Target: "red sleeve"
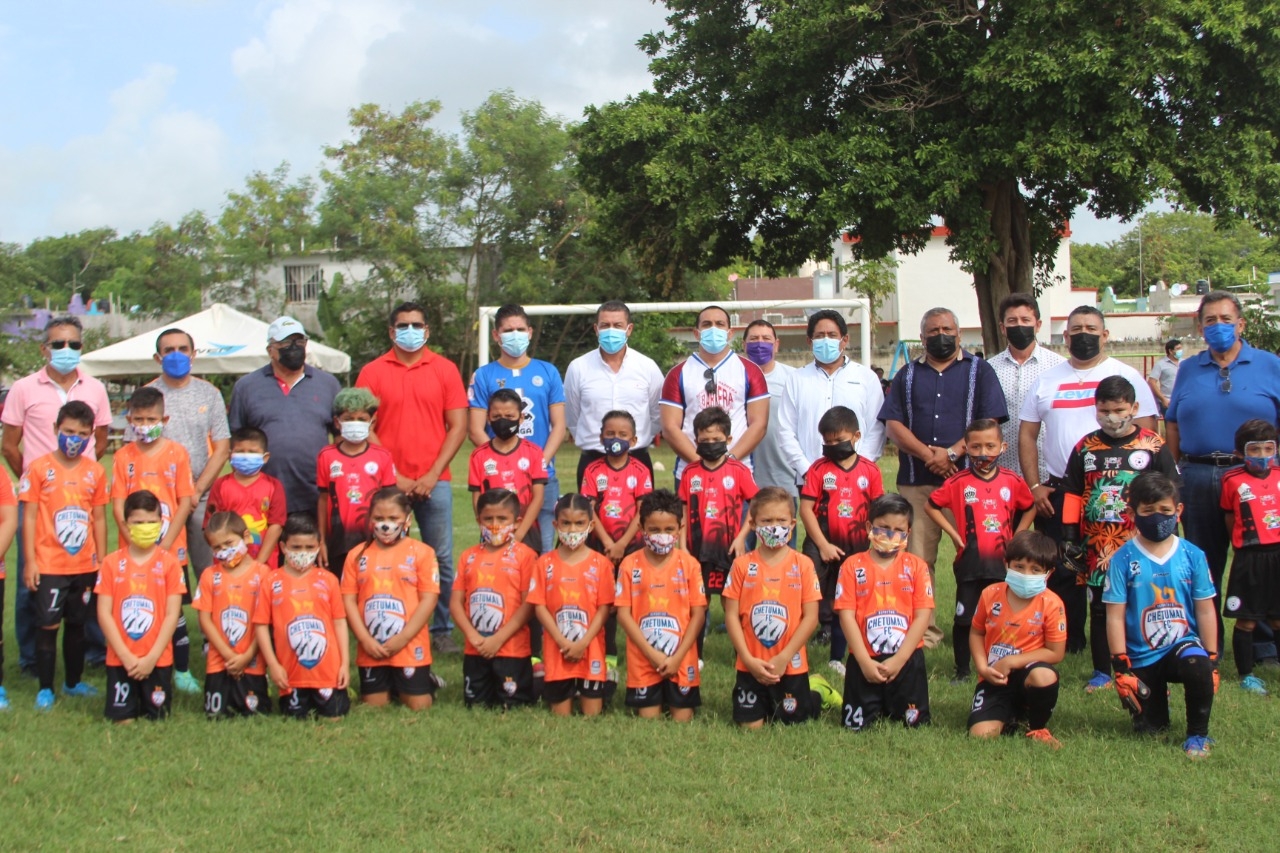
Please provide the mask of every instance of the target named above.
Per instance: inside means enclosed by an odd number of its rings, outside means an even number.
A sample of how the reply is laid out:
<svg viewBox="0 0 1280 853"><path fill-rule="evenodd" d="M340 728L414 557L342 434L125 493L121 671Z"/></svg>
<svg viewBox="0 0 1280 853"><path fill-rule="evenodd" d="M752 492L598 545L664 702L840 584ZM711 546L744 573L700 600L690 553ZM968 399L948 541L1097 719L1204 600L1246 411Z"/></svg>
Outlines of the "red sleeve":
<svg viewBox="0 0 1280 853"><path fill-rule="evenodd" d="M317 454L316 471L316 478L317 486L320 491L327 491L331 482L326 458L332 445L327 445Z"/></svg>
<svg viewBox="0 0 1280 853"><path fill-rule="evenodd" d="M800 495L801 498L811 500L815 502L819 499L822 489L821 476L817 470L819 462L814 462L805 473L803 486L801 486Z"/></svg>
<svg viewBox="0 0 1280 853"><path fill-rule="evenodd" d="M532 482L536 484L544 484L548 481L549 477L541 449L535 443L525 440L522 446L525 456L529 463L529 475Z"/></svg>
<svg viewBox="0 0 1280 853"><path fill-rule="evenodd" d="M380 486L392 486L396 485L396 473L393 458L389 451L382 454L384 458L380 466L381 477Z"/></svg>
<svg viewBox="0 0 1280 853"><path fill-rule="evenodd" d="M739 484L739 488L744 500L749 501L754 499L759 490L750 468L742 464L742 470Z"/></svg>
<svg viewBox="0 0 1280 853"><path fill-rule="evenodd" d="M598 499L599 493L595 485L595 476L592 471L595 467L595 463L593 460L584 470L580 492L585 497L593 501Z"/></svg>
<svg viewBox="0 0 1280 853"><path fill-rule="evenodd" d="M1015 476L1009 478L1013 483L1012 489L1013 493L1013 499L1012 503L1015 510L1019 512L1023 512L1034 506L1034 498L1031 493L1029 488L1023 479Z"/></svg>
<svg viewBox="0 0 1280 853"><path fill-rule="evenodd" d="M482 467L482 463L479 458L482 450L487 444L472 450L468 466L468 487L470 491L479 491L483 482Z"/></svg>
<svg viewBox="0 0 1280 853"><path fill-rule="evenodd" d="M678 491L678 496L687 506L690 500L690 496L689 485L692 472L694 470L693 466L686 466L683 472Z"/></svg>
<svg viewBox="0 0 1280 853"><path fill-rule="evenodd" d="M268 525L284 525L287 519L286 495L282 482L272 477L271 482L271 490L267 512L267 519Z"/></svg>
<svg viewBox="0 0 1280 853"><path fill-rule="evenodd" d="M683 409L686 405L683 393L681 378L684 366L684 360L674 366L664 379L661 395L661 402L678 406Z"/></svg>
<svg viewBox="0 0 1280 853"><path fill-rule="evenodd" d="M647 468L642 464L638 462L634 462L636 480L637 486L633 493L634 499L638 501L640 497L649 494L653 491L652 477Z"/></svg>
<svg viewBox="0 0 1280 853"><path fill-rule="evenodd" d="M866 459L869 472L868 476L869 484L867 491L868 497L873 500L884 495L883 479L882 474L877 464Z"/></svg>
<svg viewBox="0 0 1280 853"><path fill-rule="evenodd" d="M1229 474L1222 480L1222 490L1220 498L1220 508L1225 511L1234 513L1236 510L1236 504L1235 500L1236 494L1233 483L1236 478Z"/></svg>
<svg viewBox="0 0 1280 853"><path fill-rule="evenodd" d="M746 370L747 382L747 396L745 400L749 403L761 399L769 399L769 393L766 380L763 373L759 367L746 359L741 359Z"/></svg>
<svg viewBox="0 0 1280 853"><path fill-rule="evenodd" d="M951 509L953 505L951 484L953 480L949 479L931 493L928 501L934 506L941 509Z"/></svg>
<svg viewBox="0 0 1280 853"><path fill-rule="evenodd" d="M461 379L459 370L453 362L446 359L441 355L436 356L445 362L439 376L444 392L443 407L446 411L469 408L469 402L466 389Z"/></svg>

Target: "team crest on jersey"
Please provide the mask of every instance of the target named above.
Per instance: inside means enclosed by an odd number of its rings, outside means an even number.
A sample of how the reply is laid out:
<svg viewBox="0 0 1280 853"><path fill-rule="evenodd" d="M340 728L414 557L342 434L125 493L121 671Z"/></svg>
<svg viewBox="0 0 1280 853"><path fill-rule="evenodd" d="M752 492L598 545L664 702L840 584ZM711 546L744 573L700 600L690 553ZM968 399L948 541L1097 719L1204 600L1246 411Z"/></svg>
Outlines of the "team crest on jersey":
<svg viewBox="0 0 1280 853"><path fill-rule="evenodd" d="M333 688L322 688L317 692L322 700L327 702L331 697L333 693Z"/></svg>
<svg viewBox="0 0 1280 853"><path fill-rule="evenodd" d="M669 656L677 649L680 637L680 628L678 620L673 616L664 612L652 612L641 618L639 626L646 640L650 645L661 653Z"/></svg>
<svg viewBox="0 0 1280 853"><path fill-rule="evenodd" d="M1083 457L1083 465L1085 473L1090 473L1096 471L1096 456L1092 453L1085 453Z"/></svg>
<svg viewBox="0 0 1280 853"><path fill-rule="evenodd" d="M498 469L496 461L489 459L491 460L485 460L483 464L483 469L486 476L494 476L498 473Z"/></svg>
<svg viewBox="0 0 1280 853"><path fill-rule="evenodd" d="M522 458L518 460L517 465L518 469L522 471L527 471L530 467L530 461L526 458Z"/></svg>
<svg viewBox="0 0 1280 853"><path fill-rule="evenodd" d="M868 478L864 476L859 476L857 479L857 484L858 488L865 491L868 488L869 482Z"/></svg>
<svg viewBox="0 0 1280 853"><path fill-rule="evenodd" d="M966 504L976 504L979 500L976 488L972 486L967 486L963 492L963 499Z"/></svg>
<svg viewBox="0 0 1280 853"><path fill-rule="evenodd" d="M121 624L126 634L133 640L138 640L147 634L154 624L155 616L155 606L151 600L142 595L132 595L125 598L121 604Z"/></svg>
<svg viewBox="0 0 1280 853"><path fill-rule="evenodd" d="M365 473L370 476L376 476L379 471L379 466L377 462L373 461L370 461L365 464L364 469Z"/></svg>
<svg viewBox="0 0 1280 853"><path fill-rule="evenodd" d="M245 697L245 708L251 713L256 713L259 706L259 699L254 691L249 691Z"/></svg>
<svg viewBox="0 0 1280 853"><path fill-rule="evenodd" d="M732 490L736 484L736 480L731 476L725 476L722 481L724 489L728 490Z"/></svg>
<svg viewBox="0 0 1280 853"><path fill-rule="evenodd" d="M867 619L865 631L873 655L895 654L900 648L909 627L908 620L901 614L894 611L883 610L870 615Z"/></svg>
<svg viewBox="0 0 1280 853"><path fill-rule="evenodd" d="M592 675L599 675L603 670L602 662L598 660L592 660L590 663L590 671Z"/></svg>
<svg viewBox="0 0 1280 853"><path fill-rule="evenodd" d="M842 501L837 504L836 510L838 518L845 519L853 518L853 507L851 503L847 501Z"/></svg>
<svg viewBox="0 0 1280 853"><path fill-rule="evenodd" d="M690 478L690 492L701 492L703 487L702 484L702 478L696 475Z"/></svg>
<svg viewBox="0 0 1280 853"><path fill-rule="evenodd" d="M416 667L410 666L402 667L402 671L405 678L412 678L416 671Z"/></svg>
<svg viewBox="0 0 1280 853"><path fill-rule="evenodd" d="M622 508L620 503L616 502L609 502L604 507L604 511L605 517L612 519L619 519L622 515Z"/></svg>
<svg viewBox="0 0 1280 853"><path fill-rule="evenodd" d="M1242 483L1238 489L1238 494L1240 502L1251 501L1256 498L1250 486Z"/></svg>
<svg viewBox="0 0 1280 853"><path fill-rule="evenodd" d="M541 387L543 384L543 380L541 376L536 376L535 374L531 381L534 387Z"/></svg>
<svg viewBox="0 0 1280 853"><path fill-rule="evenodd" d="M608 485L608 479L606 475L598 475L596 478L596 488L597 492L606 492Z"/></svg>
<svg viewBox="0 0 1280 853"><path fill-rule="evenodd" d="M508 696L514 696L517 690L517 685L513 678L509 677L506 677L503 684L503 691Z"/></svg>
<svg viewBox="0 0 1280 853"><path fill-rule="evenodd" d="M299 663L307 669L312 669L319 664L327 650L327 638L323 621L312 615L302 615L293 619L287 627L287 636L290 647Z"/></svg>
<svg viewBox="0 0 1280 853"><path fill-rule="evenodd" d="M823 476L823 489L829 491L837 489L837 476L833 473L828 473Z"/></svg>
<svg viewBox="0 0 1280 853"><path fill-rule="evenodd" d="M770 600L761 602L752 607L750 616L753 632L761 644L767 649L773 648L782 638L786 631L788 623L788 612L786 607L779 602Z"/></svg>
<svg viewBox="0 0 1280 853"><path fill-rule="evenodd" d="M1109 457L1104 458L1104 471L1116 471L1120 470L1121 460L1117 457L1107 456Z"/></svg>
<svg viewBox="0 0 1280 853"><path fill-rule="evenodd" d="M628 489L634 490L637 484L637 478L633 475L629 475L626 480L626 485Z"/></svg>
<svg viewBox="0 0 1280 853"><path fill-rule="evenodd" d="M82 550L88 539L90 515L88 511L79 507L67 507L54 513L54 521L55 531L59 542L70 555L76 555Z"/></svg>
<svg viewBox="0 0 1280 853"><path fill-rule="evenodd" d="M636 585L640 584L642 574L641 569L637 567L632 569L632 584Z"/></svg>
<svg viewBox="0 0 1280 853"><path fill-rule="evenodd" d="M1166 647L1190 634L1190 628L1187 613L1181 604L1172 598L1171 592L1169 598L1155 603L1143 611L1140 622L1143 637L1150 649L1157 649Z"/></svg>
<svg viewBox="0 0 1280 853"><path fill-rule="evenodd" d="M1150 464L1151 458L1150 452L1145 450L1136 450L1129 455L1129 466L1135 470L1143 470Z"/></svg>
<svg viewBox="0 0 1280 853"><path fill-rule="evenodd" d="M615 598L620 598L623 594L623 588L622 581L618 580L615 584Z"/></svg>
<svg viewBox="0 0 1280 853"><path fill-rule="evenodd" d="M166 692L162 687L156 686L153 690L151 696L152 705L158 708L164 705L166 697Z"/></svg>
<svg viewBox="0 0 1280 853"><path fill-rule="evenodd" d="M1267 529L1273 529L1280 528L1280 515L1273 509L1268 509L1263 516L1263 522Z"/></svg>
<svg viewBox="0 0 1280 853"><path fill-rule="evenodd" d="M243 608L232 605L223 610L220 620L222 631L229 644L234 648L246 635L249 622L249 614Z"/></svg>
<svg viewBox="0 0 1280 853"><path fill-rule="evenodd" d="M556 622L558 630L569 642L576 642L585 637L588 626L588 619L585 610L580 607L569 605L565 605L559 609L556 615Z"/></svg>
<svg viewBox="0 0 1280 853"><path fill-rule="evenodd" d="M791 715L795 713L797 708L797 701L792 695L787 695L782 702L782 708L785 714Z"/></svg>
<svg viewBox="0 0 1280 853"><path fill-rule="evenodd" d="M991 648L988 653L988 665L992 666L1001 658L1020 653L1017 648L1007 643L996 642Z"/></svg>
<svg viewBox="0 0 1280 853"><path fill-rule="evenodd" d="M1011 490L1006 486L1000 489L999 493L1001 500L1007 503L1011 500Z"/></svg>
<svg viewBox="0 0 1280 853"><path fill-rule="evenodd" d="M376 642L383 643L403 630L406 619L405 609L402 601L388 594L377 594L372 596L365 602L363 617L367 630Z"/></svg>
<svg viewBox="0 0 1280 853"><path fill-rule="evenodd" d="M505 604L503 596L499 593L490 588L481 588L476 590L471 594L469 602L469 617L478 632L483 636L490 636L497 632L504 620Z"/></svg>
<svg viewBox="0 0 1280 853"><path fill-rule="evenodd" d="M330 463L329 473L331 478L341 477L343 474L343 466L341 461L335 460Z"/></svg>
<svg viewBox="0 0 1280 853"><path fill-rule="evenodd" d="M904 721L909 726L916 725L919 720L919 711L913 704L906 709L904 716Z"/></svg>

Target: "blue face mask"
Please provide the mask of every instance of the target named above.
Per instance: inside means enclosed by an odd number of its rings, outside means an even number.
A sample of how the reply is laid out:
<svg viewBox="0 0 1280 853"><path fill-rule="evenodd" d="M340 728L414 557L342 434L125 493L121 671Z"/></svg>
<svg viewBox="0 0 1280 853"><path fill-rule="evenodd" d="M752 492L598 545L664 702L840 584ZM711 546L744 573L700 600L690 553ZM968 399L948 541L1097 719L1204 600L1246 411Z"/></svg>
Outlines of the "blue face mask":
<svg viewBox="0 0 1280 853"><path fill-rule="evenodd" d="M716 327L710 327L701 331L699 335L699 341L702 348L711 355L716 355L723 351L728 345L729 335L727 330Z"/></svg>
<svg viewBox="0 0 1280 853"><path fill-rule="evenodd" d="M620 456L628 452L630 448L629 442L616 437L614 438L603 439L602 443L605 453L610 456Z"/></svg>
<svg viewBox="0 0 1280 853"><path fill-rule="evenodd" d="M179 351L174 351L163 356L161 363L163 372L171 378L180 379L186 376L190 373L192 361L188 355Z"/></svg>
<svg viewBox="0 0 1280 853"><path fill-rule="evenodd" d="M79 456L87 445L88 441L88 437L70 435L59 432L57 436L57 444L60 451L69 458L75 458Z"/></svg>
<svg viewBox="0 0 1280 853"><path fill-rule="evenodd" d="M1273 457L1263 457L1245 456L1243 461L1246 468L1250 473L1260 476L1266 475L1271 466Z"/></svg>
<svg viewBox="0 0 1280 853"><path fill-rule="evenodd" d="M1030 575L1007 569L1006 580L1010 590L1014 595L1025 600L1029 600L1044 592L1047 585L1047 574L1036 574Z"/></svg>
<svg viewBox="0 0 1280 853"><path fill-rule="evenodd" d="M1203 334L1208 345L1212 351L1219 353L1229 351L1236 341L1236 329L1234 323L1218 323L1204 327Z"/></svg>
<svg viewBox="0 0 1280 853"><path fill-rule="evenodd" d="M263 467L265 463L264 453L232 453L230 459L231 468L237 473L243 476L251 476L258 473Z"/></svg>
<svg viewBox="0 0 1280 853"><path fill-rule="evenodd" d="M1140 535L1151 542L1162 542L1176 533L1178 522L1177 514L1153 513L1145 516L1141 515L1135 515L1135 526Z"/></svg>
<svg viewBox="0 0 1280 853"><path fill-rule="evenodd" d="M398 346L403 349L410 352L415 352L421 349L425 345L426 337L425 330L410 327L403 329L397 329L395 332L395 341Z"/></svg>
<svg viewBox="0 0 1280 853"><path fill-rule="evenodd" d="M619 329L609 328L598 332L598 340L600 348L607 354L615 354L623 349L627 342L627 336L624 330Z"/></svg>
<svg viewBox="0 0 1280 853"><path fill-rule="evenodd" d="M816 361L822 364L829 364L834 362L840 357L842 350L839 339L822 338L812 340L811 348Z"/></svg>
<svg viewBox="0 0 1280 853"><path fill-rule="evenodd" d="M80 362L80 351L67 347L52 351L49 363L60 374L67 375L76 370Z"/></svg>
<svg viewBox="0 0 1280 853"><path fill-rule="evenodd" d="M527 332L519 331L512 331L499 334L500 347L504 353L513 358L519 358L525 354L530 344L530 337Z"/></svg>

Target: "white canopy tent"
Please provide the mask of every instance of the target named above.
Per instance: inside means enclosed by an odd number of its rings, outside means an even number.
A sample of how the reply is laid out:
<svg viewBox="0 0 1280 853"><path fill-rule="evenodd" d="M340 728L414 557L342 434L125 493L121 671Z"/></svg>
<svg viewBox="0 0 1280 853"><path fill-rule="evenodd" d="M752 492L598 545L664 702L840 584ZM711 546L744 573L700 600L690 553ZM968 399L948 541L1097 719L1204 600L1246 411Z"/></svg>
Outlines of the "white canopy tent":
<svg viewBox="0 0 1280 853"><path fill-rule="evenodd" d="M265 366L270 361L266 351L268 324L222 303L216 303L204 311L158 326L153 330L85 354L80 362L87 374L100 378L157 374L161 368L154 358L157 333L166 328L178 328L189 333L194 339L197 353L191 368L193 374L245 374ZM343 352L311 340L307 346L307 363L333 373L347 373L350 369L350 357Z"/></svg>

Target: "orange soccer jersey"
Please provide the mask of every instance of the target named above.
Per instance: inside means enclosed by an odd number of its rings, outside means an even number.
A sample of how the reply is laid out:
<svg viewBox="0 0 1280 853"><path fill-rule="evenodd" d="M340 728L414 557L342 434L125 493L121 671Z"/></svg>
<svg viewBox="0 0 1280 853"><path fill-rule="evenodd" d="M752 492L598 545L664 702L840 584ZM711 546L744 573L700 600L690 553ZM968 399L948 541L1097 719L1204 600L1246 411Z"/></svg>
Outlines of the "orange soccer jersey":
<svg viewBox="0 0 1280 853"><path fill-rule="evenodd" d="M244 653L254 641L252 619L260 597L262 586L270 570L267 566L254 562L247 556L243 559L247 565L244 571L232 571L216 564L206 569L200 578L192 605L194 609L210 613L214 622L226 642L237 655ZM213 645L208 646L206 673L224 672L226 668L226 661ZM258 675L265 673L265 663L260 653L243 671L248 674Z"/></svg>
<svg viewBox="0 0 1280 853"><path fill-rule="evenodd" d="M734 560L722 597L739 602L739 618L748 652L755 657L767 660L780 652L791 640L801 621L803 603L821 601L822 594L812 560L792 549L788 549L776 564L769 564L757 550ZM785 674L790 675L808 672L806 647L802 646L789 662ZM736 667L739 672L749 672L739 657Z"/></svg>
<svg viewBox="0 0 1280 853"><path fill-rule="evenodd" d="M161 540L166 536L177 506L182 499L194 496L194 483L187 451L177 442L167 439L160 439L159 447L150 453L143 452L135 441L123 445L114 457L110 500L125 500L131 492L147 490L155 494L161 503ZM186 564L186 540L185 524L175 540L173 550L179 561ZM121 528L119 532L119 547L123 548L128 546L127 531Z"/></svg>
<svg viewBox="0 0 1280 853"><path fill-rule="evenodd" d="M476 545L464 551L460 559L461 570L455 583L461 586L469 619L477 631L485 637L495 634L510 620L525 601L530 589L533 569L537 554L523 543L512 543L495 551L483 545ZM523 658L531 655L529 630L527 624L513 634L497 653L497 657ZM474 646L467 640L464 654L479 655Z"/></svg>
<svg viewBox="0 0 1280 853"><path fill-rule="evenodd" d="M343 571L341 589L343 595L354 595L366 629L376 642L382 643L401 632L425 595L440 592L438 563L434 550L423 542L404 537L387 548L374 541L363 549L357 548L349 553ZM429 620L399 652L387 659L374 659L357 645L357 665L363 667L386 666L412 668L432 664Z"/></svg>
<svg viewBox="0 0 1280 853"><path fill-rule="evenodd" d="M933 589L928 566L921 558L901 550L889 567L879 567L869 552L863 552L847 558L841 566L833 609L853 611L869 653L876 657L895 654L899 651L908 631L916 610L935 607ZM917 648L924 647L922 639Z"/></svg>
<svg viewBox="0 0 1280 853"><path fill-rule="evenodd" d="M17 498L12 484L9 480L7 476L0 475L0 506L17 506ZM3 555L0 555L0 581L6 580L6 570Z"/></svg>
<svg viewBox="0 0 1280 853"><path fill-rule="evenodd" d="M534 568L528 603L546 606L556 621L559 631L572 643L583 637L600 608L612 605L615 591L612 561L597 552L588 551L588 556L578 563L569 564L554 550L539 558ZM583 658L576 662L567 662L554 642L544 642L545 679L549 682L576 679L603 681L606 677L604 632L600 630L591 641Z"/></svg>
<svg viewBox="0 0 1280 853"><path fill-rule="evenodd" d="M98 462L80 456L71 467L66 467L51 453L34 461L23 476L19 489L19 501L36 505L36 533L34 547L37 566L42 574L71 575L92 572L98 568L97 559L105 543L94 542L93 508L107 505L109 500L105 470Z"/></svg>
<svg viewBox="0 0 1280 853"><path fill-rule="evenodd" d="M130 652L139 657L148 655L153 649L165 617L168 597L187 593L182 568L171 553L157 549L145 563L135 563L127 548L110 553L104 560L94 590L97 595L112 597L112 618ZM156 663L157 667L169 666L173 663L172 644L167 643ZM108 666L121 666L123 662L108 643L106 662Z"/></svg>
<svg viewBox="0 0 1280 853"><path fill-rule="evenodd" d="M692 607L707 605L700 564L688 551L673 550L664 566L655 568L647 559L647 551L641 549L624 558L619 567L615 605L630 607L632 617L652 647L668 655L676 651L690 623ZM662 680L645 655L628 637L627 648L627 688L654 686ZM694 687L700 684L696 645L691 645L674 680L678 687Z"/></svg>
<svg viewBox="0 0 1280 853"><path fill-rule="evenodd" d="M1049 642L1066 642L1065 612L1063 603L1057 594L1048 590L1039 594L1020 610L1014 611L1009 603L1007 583L1001 582L987 587L982 593L973 620L973 628L983 632L988 666L992 665L1002 657L1029 652L1042 648Z"/></svg>
<svg viewBox="0 0 1280 853"><path fill-rule="evenodd" d="M291 688L336 688L341 667L341 657L335 633L335 621L346 618L337 579L330 572L313 567L299 577L285 569L271 570L266 579L266 588L259 598L253 617L254 625L268 625L272 630L276 657L284 668Z"/></svg>

